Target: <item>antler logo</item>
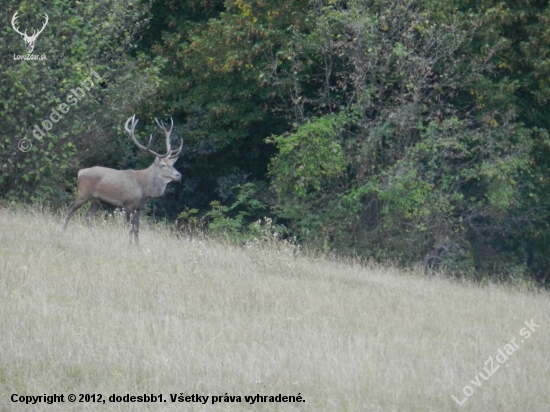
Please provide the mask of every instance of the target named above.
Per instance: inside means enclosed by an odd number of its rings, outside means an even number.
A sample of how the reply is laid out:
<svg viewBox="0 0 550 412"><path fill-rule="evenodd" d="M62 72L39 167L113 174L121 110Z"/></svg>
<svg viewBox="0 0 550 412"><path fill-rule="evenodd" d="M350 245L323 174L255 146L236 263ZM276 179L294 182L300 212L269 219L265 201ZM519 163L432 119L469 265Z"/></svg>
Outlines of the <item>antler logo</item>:
<svg viewBox="0 0 550 412"><path fill-rule="evenodd" d="M16 26L16 21L18 17L18 10L13 16L11 23L14 30L19 34L20 34L25 42L26 46L25 45L28 54L32 54L35 44L38 37L42 32L45 28L47 24L49 19L47 14L44 14L45 20L42 28L38 31L34 30L31 36L27 35L27 30L23 33L20 31L18 26Z"/></svg>

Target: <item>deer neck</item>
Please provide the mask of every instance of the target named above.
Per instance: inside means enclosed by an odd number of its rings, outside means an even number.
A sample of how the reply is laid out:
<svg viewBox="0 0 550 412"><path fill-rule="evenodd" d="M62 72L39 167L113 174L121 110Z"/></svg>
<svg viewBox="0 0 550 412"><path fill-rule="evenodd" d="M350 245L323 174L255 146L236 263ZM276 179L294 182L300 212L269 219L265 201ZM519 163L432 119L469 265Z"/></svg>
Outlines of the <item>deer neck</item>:
<svg viewBox="0 0 550 412"><path fill-rule="evenodd" d="M163 195L165 191L167 184L171 181L162 178L158 171L158 166L154 163L148 168L144 170L145 190L145 195L148 197L159 197Z"/></svg>

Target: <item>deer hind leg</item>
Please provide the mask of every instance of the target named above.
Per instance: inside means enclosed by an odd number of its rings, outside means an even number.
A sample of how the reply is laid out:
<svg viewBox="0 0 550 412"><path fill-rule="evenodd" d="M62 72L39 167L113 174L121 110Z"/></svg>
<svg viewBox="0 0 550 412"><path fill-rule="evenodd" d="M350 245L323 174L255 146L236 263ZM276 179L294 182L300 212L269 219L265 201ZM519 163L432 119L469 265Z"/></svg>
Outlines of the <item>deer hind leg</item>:
<svg viewBox="0 0 550 412"><path fill-rule="evenodd" d="M95 214L98 210L100 208L101 204L98 200L93 200L89 209L86 215L86 219L88 226L91 226L92 219Z"/></svg>
<svg viewBox="0 0 550 412"><path fill-rule="evenodd" d="M77 198L73 204L69 207L67 216L66 221L64 227L64 229L66 229L68 224L71 217L74 213L77 210L85 203L90 199Z"/></svg>

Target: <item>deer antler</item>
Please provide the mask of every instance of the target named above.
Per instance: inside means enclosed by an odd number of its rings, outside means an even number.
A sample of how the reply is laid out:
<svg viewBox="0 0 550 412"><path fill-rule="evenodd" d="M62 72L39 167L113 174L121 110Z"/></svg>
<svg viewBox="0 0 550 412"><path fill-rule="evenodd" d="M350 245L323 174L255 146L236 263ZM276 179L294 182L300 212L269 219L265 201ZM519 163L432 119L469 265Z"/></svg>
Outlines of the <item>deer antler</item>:
<svg viewBox="0 0 550 412"><path fill-rule="evenodd" d="M183 145L183 139L178 150L171 150L170 140L170 136L173 128L173 120L171 117L171 125L170 130L166 130L163 124L155 118L155 120L159 126L164 132L166 137L167 155L161 155L151 150L150 147L152 140L152 134L150 137L149 142L147 147L140 144L137 140L134 133L135 127L139 120L135 119L135 115L134 115L128 119L125 124L125 129L129 134L133 141L140 150L147 152L161 158L167 157L171 159L179 156ZM131 123L131 129L127 126Z"/></svg>
<svg viewBox="0 0 550 412"><path fill-rule="evenodd" d="M155 118L155 120L159 127L164 131L166 138L167 154L166 156L170 159L177 157L178 157L182 149L183 143L183 138L182 140L179 149L171 150L170 137L173 127L173 120L171 116L171 123L170 130L167 131L163 123L159 122L157 118Z"/></svg>
<svg viewBox="0 0 550 412"><path fill-rule="evenodd" d="M137 124L139 120L135 118L135 114L127 120L125 124L125 129L129 134L131 138L138 148L143 151L147 152L159 157L164 157L159 154L151 150L150 147L152 139L152 134L151 136L147 147L144 146L139 143L136 138L134 133L135 127ZM131 121L131 129L127 126Z"/></svg>

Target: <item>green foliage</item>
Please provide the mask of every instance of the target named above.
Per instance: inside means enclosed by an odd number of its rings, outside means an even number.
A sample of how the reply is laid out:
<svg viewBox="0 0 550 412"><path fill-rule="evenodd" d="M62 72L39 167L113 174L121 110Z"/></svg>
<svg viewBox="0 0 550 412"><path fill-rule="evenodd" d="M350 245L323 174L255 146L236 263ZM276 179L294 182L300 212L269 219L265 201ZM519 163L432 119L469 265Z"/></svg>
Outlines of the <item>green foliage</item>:
<svg viewBox="0 0 550 412"><path fill-rule="evenodd" d="M279 151L271 164L272 186L278 197L274 210L307 242L336 251L407 264L422 261L430 268L446 267L462 273L497 270L501 273L516 274L525 258L521 251L510 252L510 248L496 239L512 239L520 228L508 218L523 219L521 192L530 163L531 133L517 122L513 105L517 88L509 78L500 79L492 75L497 65L494 56L506 49L507 42L490 29L496 18L490 10L461 11L449 3L423 1L397 2L370 2L358 0L350 2L331 2L327 5L312 8L309 18L313 21L311 33L295 38L291 48L302 52L290 69L280 68L287 79L278 84L297 84L293 112L303 114L306 119L293 135L276 139ZM314 116L307 114L320 110L330 113L339 110L339 116L346 120L333 129L327 126L336 115ZM340 148L332 158L325 156L333 146Z"/></svg>
<svg viewBox="0 0 550 412"><path fill-rule="evenodd" d="M288 121L278 113L276 103L279 99L269 81L271 67L265 57L276 52L293 34L287 28L293 24L299 25L307 2L286 0L276 4L260 1L204 1L190 0L179 2L165 0L156 3L152 10L159 10L148 32L144 35L148 40L142 49L152 56L160 56L170 61L162 73L164 82L155 99L149 102L149 113L162 111L172 113L187 125L185 134L188 190L178 196L175 207L181 208L181 203L204 210L209 208L209 203L217 197L225 182L232 181L231 186L245 183L244 175L251 180L264 180L270 158L275 151L273 146L266 143L264 139L273 134L281 134L288 129Z"/></svg>
<svg viewBox="0 0 550 412"><path fill-rule="evenodd" d="M137 154L122 131L122 123L137 110L139 119L173 116L176 121L175 137L184 136L184 154L176 166L184 175L183 186L170 186L166 196L154 202L152 208L178 219L187 228L222 234L238 242L294 236L314 248L409 265L421 262L430 270L445 267L457 273L519 277L528 274L544 282L550 272L550 148L548 106L550 99L550 5L540 1L324 0L267 2L258 0L162 0L138 3L101 1L91 3L7 1L0 8L7 17L19 10L21 27L34 27L38 16L47 11L57 30L46 29L38 40L35 53L47 54L48 61L12 61L12 54L24 53L23 43L8 25L0 30L0 46L9 52L0 57L0 104L4 134L0 140L0 196L30 200L57 198L73 187L77 168L99 164L120 168L145 167L151 158ZM45 119L92 70L103 77L41 140L32 136L33 126ZM17 142L25 136L34 143L30 152L18 151ZM143 121L147 134L153 132L153 122Z"/></svg>
<svg viewBox="0 0 550 412"><path fill-rule="evenodd" d="M30 33L41 25L45 12L49 17L49 23L38 38L33 53L46 56L44 60L15 60L13 55L26 55L23 40L9 25L4 25L0 31L0 49L4 50L0 58L0 104L3 108L1 123L3 134L0 150L0 196L31 201L48 200L63 205L71 196L64 191L75 186L77 168L100 157L103 163L119 149L113 142L116 132L115 124L120 125L131 104L136 101L135 82L147 78L137 71L131 76L124 75L135 66L126 54L131 47L133 33L143 25L143 9L127 2L112 3L108 1L72 3L64 1L42 3L30 0L16 1L3 1L0 11L7 21L18 11L20 28ZM33 145L29 152L23 152L18 149L18 142L25 138Z"/></svg>
<svg viewBox="0 0 550 412"><path fill-rule="evenodd" d="M208 223L208 228L211 233L220 235L221 234L234 241L242 241L254 234L250 232L252 222L256 220L258 215L265 207L255 196L258 190L257 184L249 183L231 188L236 193L234 202L229 206L224 206L218 201L212 201L210 205L211 209L203 216Z"/></svg>
<svg viewBox="0 0 550 412"><path fill-rule="evenodd" d="M273 177L272 185L279 194L292 193L299 197L305 198L308 192L320 190L323 183L343 175L345 168L345 161L342 149L338 141L344 126L348 119L343 115L328 115L321 118L315 118L299 127L296 132L288 136L276 136L270 139L278 147L278 155L272 160L270 172Z"/></svg>
<svg viewBox="0 0 550 412"><path fill-rule="evenodd" d="M182 219L185 223L194 225L194 226L198 224L199 220L196 215L198 214L199 210L195 208L191 208L187 207L177 216L177 219Z"/></svg>
<svg viewBox="0 0 550 412"><path fill-rule="evenodd" d="M179 200L202 211L218 195L207 213L211 229L236 235L246 233L253 215L246 207L238 207L226 187L241 185L248 179L270 182L271 195L260 189L251 198L260 198L302 241L323 249L410 264L422 261L430 268L447 267L462 273L493 272L515 276L526 268L545 267L547 246L548 170L548 126L546 118L547 64L548 5L538 2L464 2L423 0L393 1L324 1L269 3L245 0L177 3L167 0L156 4L167 23L148 51L169 61L162 75L166 80L158 97L157 110L165 104L188 121L189 190ZM162 18L155 16L157 29Z"/></svg>

